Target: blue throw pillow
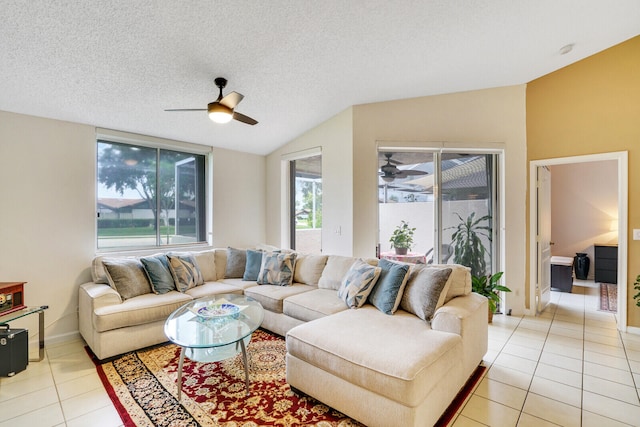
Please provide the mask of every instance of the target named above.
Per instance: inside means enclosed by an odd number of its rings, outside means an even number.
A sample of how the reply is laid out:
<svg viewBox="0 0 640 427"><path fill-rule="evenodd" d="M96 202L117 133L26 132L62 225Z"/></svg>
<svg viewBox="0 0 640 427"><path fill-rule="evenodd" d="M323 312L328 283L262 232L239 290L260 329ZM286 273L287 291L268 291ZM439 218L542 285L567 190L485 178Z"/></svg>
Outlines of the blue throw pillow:
<svg viewBox="0 0 640 427"><path fill-rule="evenodd" d="M246 262L245 269L242 280L245 281L257 281L260 272L262 261L263 251L255 250L251 250L247 249L246 252Z"/></svg>
<svg viewBox="0 0 640 427"><path fill-rule="evenodd" d="M164 294L172 290L175 290L175 284L169 268L167 256L163 254L150 256L140 258L140 261L144 267L144 268L151 283L153 290L156 294Z"/></svg>
<svg viewBox="0 0 640 427"><path fill-rule="evenodd" d="M408 278L409 266L404 264L395 263L382 258L377 265L381 268L380 277L368 298L369 302L385 314L392 315L397 309L402 298L403 289Z"/></svg>

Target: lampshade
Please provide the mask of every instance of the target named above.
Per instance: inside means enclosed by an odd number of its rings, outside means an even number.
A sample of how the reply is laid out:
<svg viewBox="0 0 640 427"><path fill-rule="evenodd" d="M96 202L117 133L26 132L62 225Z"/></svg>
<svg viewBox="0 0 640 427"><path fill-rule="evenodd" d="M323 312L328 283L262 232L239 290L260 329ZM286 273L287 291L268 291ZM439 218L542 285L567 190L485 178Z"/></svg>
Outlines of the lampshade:
<svg viewBox="0 0 640 427"><path fill-rule="evenodd" d="M217 102L213 102L208 105L208 110L209 118L213 121L217 123L225 123L230 122L233 117L233 110Z"/></svg>
<svg viewBox="0 0 640 427"><path fill-rule="evenodd" d="M383 181L388 182L393 182L395 178L393 177L395 176L383 175L382 177Z"/></svg>

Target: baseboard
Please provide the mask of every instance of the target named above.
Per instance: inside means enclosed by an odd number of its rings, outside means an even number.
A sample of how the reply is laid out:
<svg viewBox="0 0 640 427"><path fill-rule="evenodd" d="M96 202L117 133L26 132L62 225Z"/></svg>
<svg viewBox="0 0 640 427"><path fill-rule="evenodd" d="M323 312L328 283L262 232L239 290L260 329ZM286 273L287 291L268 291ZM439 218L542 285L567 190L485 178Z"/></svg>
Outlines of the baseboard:
<svg viewBox="0 0 640 427"><path fill-rule="evenodd" d="M640 327L627 326L626 331L626 332L631 334L640 335Z"/></svg>

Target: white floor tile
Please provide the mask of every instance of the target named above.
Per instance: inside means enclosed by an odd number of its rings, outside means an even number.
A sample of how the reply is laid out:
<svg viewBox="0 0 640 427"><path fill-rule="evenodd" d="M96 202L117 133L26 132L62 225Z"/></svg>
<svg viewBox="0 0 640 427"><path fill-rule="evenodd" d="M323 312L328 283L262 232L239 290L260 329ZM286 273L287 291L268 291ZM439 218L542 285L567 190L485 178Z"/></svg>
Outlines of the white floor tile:
<svg viewBox="0 0 640 427"><path fill-rule="evenodd" d="M56 402L36 410L32 410L14 418L5 418L4 413L0 420L0 427L32 427L36 426L41 427L56 426L60 424L64 426L64 417L59 403Z"/></svg>
<svg viewBox="0 0 640 427"><path fill-rule="evenodd" d="M540 377L534 376L529 392L554 400L580 408L581 407L582 391L580 388L573 387L544 378Z"/></svg>
<svg viewBox="0 0 640 427"><path fill-rule="evenodd" d="M474 392L474 394L510 407L519 411L521 410L525 400L527 392L525 390L497 381L485 377Z"/></svg>
<svg viewBox="0 0 640 427"><path fill-rule="evenodd" d="M583 410L582 417L582 427L628 427L633 425L626 424L588 411Z"/></svg>
<svg viewBox="0 0 640 427"><path fill-rule="evenodd" d="M530 415L526 413L521 413L517 426L518 427L555 427L559 424L552 423L537 417Z"/></svg>
<svg viewBox="0 0 640 427"><path fill-rule="evenodd" d="M621 384L616 382L587 375L584 375L583 380L583 389L587 391L614 399L638 406L640 406L640 402L635 387Z"/></svg>
<svg viewBox="0 0 640 427"><path fill-rule="evenodd" d="M107 406L105 407L88 413L79 417L71 419L67 421L67 427L84 427L88 426L95 427L117 427L123 424L122 420L113 406Z"/></svg>
<svg viewBox="0 0 640 427"><path fill-rule="evenodd" d="M634 386L634 383L631 371L618 369L585 361L584 364L584 374L620 383L625 385Z"/></svg>
<svg viewBox="0 0 640 427"><path fill-rule="evenodd" d="M583 362L581 359L577 359L546 351L543 351L539 362L549 365L569 370L576 372L582 373L583 366Z"/></svg>
<svg viewBox="0 0 640 427"><path fill-rule="evenodd" d="M563 426L570 427L580 427L581 419L581 409L564 403L535 394L530 392L527 396L523 410L523 412L553 423Z"/></svg>
<svg viewBox="0 0 640 427"><path fill-rule="evenodd" d="M519 417L520 411L514 409L493 401L474 395L469 400L462 412L461 415L486 425L490 426L515 427Z"/></svg>
<svg viewBox="0 0 640 427"><path fill-rule="evenodd" d="M629 369L629 362L626 358L622 358L594 352L587 350L584 353L584 360L588 362L628 371Z"/></svg>
<svg viewBox="0 0 640 427"><path fill-rule="evenodd" d="M473 420L462 415L459 415L455 421L452 427L485 427L486 425Z"/></svg>
<svg viewBox="0 0 640 427"><path fill-rule="evenodd" d="M515 356L503 352L495 359L494 364L510 368L516 370L521 371L528 374L532 374L536 368L537 362L527 359L521 357Z"/></svg>
<svg viewBox="0 0 640 427"><path fill-rule="evenodd" d="M510 342L506 344L502 350L503 353L509 354L530 360L537 361L540 357L541 350L531 348L514 344Z"/></svg>
<svg viewBox="0 0 640 427"><path fill-rule="evenodd" d="M562 368L545 364L546 363L539 363L535 373L535 376L547 379L577 388L582 388L582 374Z"/></svg>
<svg viewBox="0 0 640 427"><path fill-rule="evenodd" d="M640 419L640 407L636 406L600 395L586 391L583 391L583 409L587 411L631 425L636 425Z"/></svg>
<svg viewBox="0 0 640 427"><path fill-rule="evenodd" d="M532 378L532 374L529 374L509 368L497 365L493 365L487 373L486 377L499 382L525 390L529 388Z"/></svg>
<svg viewBox="0 0 640 427"><path fill-rule="evenodd" d="M67 420L73 419L89 413L96 410L113 405L108 395L104 389L95 389L86 393L61 401L63 412Z"/></svg>

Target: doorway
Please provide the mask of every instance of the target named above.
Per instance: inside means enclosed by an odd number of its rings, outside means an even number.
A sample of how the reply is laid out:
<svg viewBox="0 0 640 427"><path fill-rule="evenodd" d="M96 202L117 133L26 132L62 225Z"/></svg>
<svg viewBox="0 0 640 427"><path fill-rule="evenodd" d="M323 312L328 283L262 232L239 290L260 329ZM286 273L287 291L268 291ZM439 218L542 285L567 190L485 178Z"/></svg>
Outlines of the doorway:
<svg viewBox="0 0 640 427"><path fill-rule="evenodd" d="M539 247L538 224L544 223L544 212L540 214L539 189L535 178L541 168L553 169L563 165L574 165L592 162L596 165L600 162L615 162L617 177L617 211L609 214L609 220L600 219L598 225L602 230L602 234L596 233L593 240L601 240L600 236L611 236L615 238L617 229L618 259L617 263L618 293L617 297L618 317L618 330L626 331L627 323L626 313L627 293L626 279L627 275L626 267L627 251L627 206L628 192L627 169L627 152L608 153L534 161L530 162L530 279L530 299L529 310L531 315L536 314L537 302L546 298L541 289L545 289L544 274L540 274L542 261L539 255ZM564 247L558 250L563 251L581 252L578 248L588 247L593 251L593 245L602 242L598 241L583 241L570 244L563 243ZM583 188L579 190L588 194L589 188Z"/></svg>

